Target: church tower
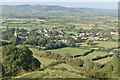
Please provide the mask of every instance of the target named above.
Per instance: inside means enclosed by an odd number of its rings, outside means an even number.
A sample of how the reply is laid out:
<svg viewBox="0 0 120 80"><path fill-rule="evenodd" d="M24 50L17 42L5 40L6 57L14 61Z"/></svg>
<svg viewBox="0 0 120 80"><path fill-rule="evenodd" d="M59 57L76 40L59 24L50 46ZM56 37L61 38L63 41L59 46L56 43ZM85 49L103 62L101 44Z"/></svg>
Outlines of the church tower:
<svg viewBox="0 0 120 80"><path fill-rule="evenodd" d="M18 37L17 30L15 28L14 36L17 37Z"/></svg>

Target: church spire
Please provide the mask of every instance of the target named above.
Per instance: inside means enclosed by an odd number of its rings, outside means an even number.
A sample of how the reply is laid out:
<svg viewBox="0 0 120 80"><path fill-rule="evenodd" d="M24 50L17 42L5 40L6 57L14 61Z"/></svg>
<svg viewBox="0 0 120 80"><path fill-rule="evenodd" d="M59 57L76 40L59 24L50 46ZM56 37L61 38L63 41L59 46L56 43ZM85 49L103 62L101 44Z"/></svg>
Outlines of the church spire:
<svg viewBox="0 0 120 80"><path fill-rule="evenodd" d="M14 35L16 37L18 37L16 28L15 30Z"/></svg>

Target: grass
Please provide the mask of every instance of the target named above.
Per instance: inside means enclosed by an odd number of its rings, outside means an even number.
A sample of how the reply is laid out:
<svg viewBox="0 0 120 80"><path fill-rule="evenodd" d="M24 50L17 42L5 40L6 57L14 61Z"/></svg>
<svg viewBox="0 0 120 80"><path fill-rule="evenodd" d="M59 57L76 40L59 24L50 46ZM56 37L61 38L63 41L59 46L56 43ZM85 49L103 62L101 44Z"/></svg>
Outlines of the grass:
<svg viewBox="0 0 120 80"><path fill-rule="evenodd" d="M1 40L9 43L11 42L7 40L6 40Z"/></svg>
<svg viewBox="0 0 120 80"><path fill-rule="evenodd" d="M120 38L117 36L112 36L112 39L117 40Z"/></svg>
<svg viewBox="0 0 120 80"><path fill-rule="evenodd" d="M65 31L67 34L72 34L70 33L74 34L77 32Z"/></svg>
<svg viewBox="0 0 120 80"><path fill-rule="evenodd" d="M57 25L47 25L43 24L45 25L39 25L42 26L44 28L49 29L57 27Z"/></svg>
<svg viewBox="0 0 120 80"><path fill-rule="evenodd" d="M112 42L108 41L96 41L93 43L98 43L97 47L98 46L104 47L108 49L108 48L117 47L118 47L118 42L114 42L110 41Z"/></svg>
<svg viewBox="0 0 120 80"><path fill-rule="evenodd" d="M94 28L87 25L89 24L84 24L74 23L67 23L71 25L72 24L72 25L76 25L78 30L79 29L81 28L89 30L89 29Z"/></svg>
<svg viewBox="0 0 120 80"><path fill-rule="evenodd" d="M77 74L66 71L58 70L52 70L48 68L48 69L43 70L45 71L37 71L26 73L20 76L15 77L17 78L84 78L86 77ZM53 61L55 61L55 60L44 58L42 58L37 55L39 52L39 50L32 48L29 49L33 52L34 57L41 61L42 64L47 65ZM70 71L71 70L75 70L74 67L73 67L68 64L67 64L61 63L63 64L56 65L52 67L59 68L64 67L68 70Z"/></svg>
<svg viewBox="0 0 120 80"><path fill-rule="evenodd" d="M96 43L98 44L94 46L103 47L107 49L115 47L118 47L118 42L108 41L95 41L92 43ZM89 46L91 46L86 44L88 43L85 42L80 44L83 46Z"/></svg>
<svg viewBox="0 0 120 80"><path fill-rule="evenodd" d="M59 64L53 67L58 68L62 68L63 67L70 71L72 70L75 71L76 69L70 65L69 64L61 63L63 64Z"/></svg>
<svg viewBox="0 0 120 80"><path fill-rule="evenodd" d="M79 57L82 59L90 59L94 58L98 56L103 56L107 54L106 52L96 51L93 52L85 56Z"/></svg>
<svg viewBox="0 0 120 80"><path fill-rule="evenodd" d="M60 55L66 55L64 54L68 53L72 56L73 56L85 53L86 52L90 50L76 48L67 47L65 48L61 48L59 49L47 50L54 53L62 54Z"/></svg>
<svg viewBox="0 0 120 80"><path fill-rule="evenodd" d="M42 65L46 66L51 63L57 60L51 59L40 57L37 55L33 54L34 57L38 59L41 63Z"/></svg>
<svg viewBox="0 0 120 80"><path fill-rule="evenodd" d="M106 25L99 25L101 26L105 29L118 29L118 27Z"/></svg>
<svg viewBox="0 0 120 80"><path fill-rule="evenodd" d="M37 55L39 52L40 54L40 51L36 49L32 48L29 49L33 52L33 56L38 59L41 63L41 64L46 66L52 62L57 61L53 59L44 58Z"/></svg>
<svg viewBox="0 0 120 80"><path fill-rule="evenodd" d="M46 69L48 70L42 71L37 71L25 74L21 76L15 77L18 78L42 78L40 77L45 78L85 78L85 77L77 74L68 72L68 71L54 70Z"/></svg>
<svg viewBox="0 0 120 80"><path fill-rule="evenodd" d="M101 59L93 62L96 62L102 64L103 64L111 60L112 58L113 57L109 57L102 59Z"/></svg>

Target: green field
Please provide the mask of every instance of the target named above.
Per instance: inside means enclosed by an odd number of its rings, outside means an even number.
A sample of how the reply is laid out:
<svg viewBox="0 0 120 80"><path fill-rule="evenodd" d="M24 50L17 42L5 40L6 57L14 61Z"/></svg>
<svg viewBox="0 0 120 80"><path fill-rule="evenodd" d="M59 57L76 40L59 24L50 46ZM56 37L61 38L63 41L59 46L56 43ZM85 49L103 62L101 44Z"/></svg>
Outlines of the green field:
<svg viewBox="0 0 120 80"><path fill-rule="evenodd" d="M98 46L107 48L118 47L118 42L114 42L106 41L96 41L93 43L98 43L97 47Z"/></svg>
<svg viewBox="0 0 120 80"><path fill-rule="evenodd" d="M117 36L112 36L112 39L117 40L120 38Z"/></svg>
<svg viewBox="0 0 120 80"><path fill-rule="evenodd" d="M63 64L59 64L53 67L58 68L62 68L63 67L70 71L73 71L71 70L76 71L78 70L76 69L74 69L76 68L68 64L62 63Z"/></svg>
<svg viewBox="0 0 120 80"><path fill-rule="evenodd" d="M68 71L54 70L50 70L48 69L44 71L38 71L25 74L21 76L15 77L18 78L42 78L40 77L45 78L86 78L83 76L81 76L77 74L68 72Z"/></svg>
<svg viewBox="0 0 120 80"><path fill-rule="evenodd" d="M65 31L67 34L75 34L77 32Z"/></svg>
<svg viewBox="0 0 120 80"><path fill-rule="evenodd" d="M118 47L118 42L108 41L96 41L92 42L98 44L94 46L102 47L107 48L105 49L116 47ZM89 46L91 46L86 44L88 43L85 42L80 44L83 46Z"/></svg>
<svg viewBox="0 0 120 80"><path fill-rule="evenodd" d="M70 25L76 25L77 27L75 28L80 29L80 28L87 29L88 30L93 28L94 27L90 27L88 24L84 24L74 23L67 23Z"/></svg>
<svg viewBox="0 0 120 80"><path fill-rule="evenodd" d="M96 51L93 52L85 56L79 57L82 59L90 59L94 58L98 56L103 56L107 54L106 52Z"/></svg>
<svg viewBox="0 0 120 80"><path fill-rule="evenodd" d="M32 48L29 49L33 52L33 56L38 59L41 63L42 65L46 66L52 62L57 61L53 59L44 58L37 55L39 52L40 54L40 51L36 49Z"/></svg>
<svg viewBox="0 0 120 80"><path fill-rule="evenodd" d="M58 49L48 50L49 51L55 53L57 53L63 55L67 54L68 53L72 56L79 55L84 53L90 50L76 48L67 47L65 48Z"/></svg>
<svg viewBox="0 0 120 80"><path fill-rule="evenodd" d="M20 76L15 77L18 78L42 78L40 77L45 78L51 78L49 77L56 78L86 78L83 76L79 75L75 73L69 72L70 71L77 71L75 68L68 64L62 63L63 64L59 64L52 67L60 69L63 68L63 67L67 69L69 71L56 70L52 70L48 68L43 71L39 71L31 72L24 74ZM47 66L49 64L52 62L56 61L56 60L45 58L40 57L36 54L40 53L40 51L36 49L32 48L29 49L33 52L33 56L39 60L42 64L43 65ZM72 48L64 48L67 49L74 49Z"/></svg>
<svg viewBox="0 0 120 80"><path fill-rule="evenodd" d="M102 64L103 64L110 61L112 58L113 57L109 57L102 59L101 59L93 62L96 62Z"/></svg>
<svg viewBox="0 0 120 80"><path fill-rule="evenodd" d="M103 27L101 28L108 29L118 29L118 27L114 26L104 25L98 25Z"/></svg>
<svg viewBox="0 0 120 80"><path fill-rule="evenodd" d="M51 59L40 57L39 56L34 54L33 56L38 59L41 63L42 65L46 66L51 63L57 60Z"/></svg>

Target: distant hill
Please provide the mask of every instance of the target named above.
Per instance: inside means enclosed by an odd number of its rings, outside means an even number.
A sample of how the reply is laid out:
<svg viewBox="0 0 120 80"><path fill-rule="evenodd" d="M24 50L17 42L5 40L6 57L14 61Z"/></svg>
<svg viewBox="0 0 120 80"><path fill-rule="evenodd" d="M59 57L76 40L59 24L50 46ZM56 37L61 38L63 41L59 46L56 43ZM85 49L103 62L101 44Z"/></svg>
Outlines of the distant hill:
<svg viewBox="0 0 120 80"><path fill-rule="evenodd" d="M105 9L107 10L103 9L99 9L85 8L73 8L60 6L50 5L1 5L2 7L2 13L3 17L10 16L8 17L17 16L62 16L66 15L71 16L71 15L82 16L86 15L89 16L96 16L100 15L105 16L105 15L110 16L116 16L117 12L117 10L113 10Z"/></svg>

